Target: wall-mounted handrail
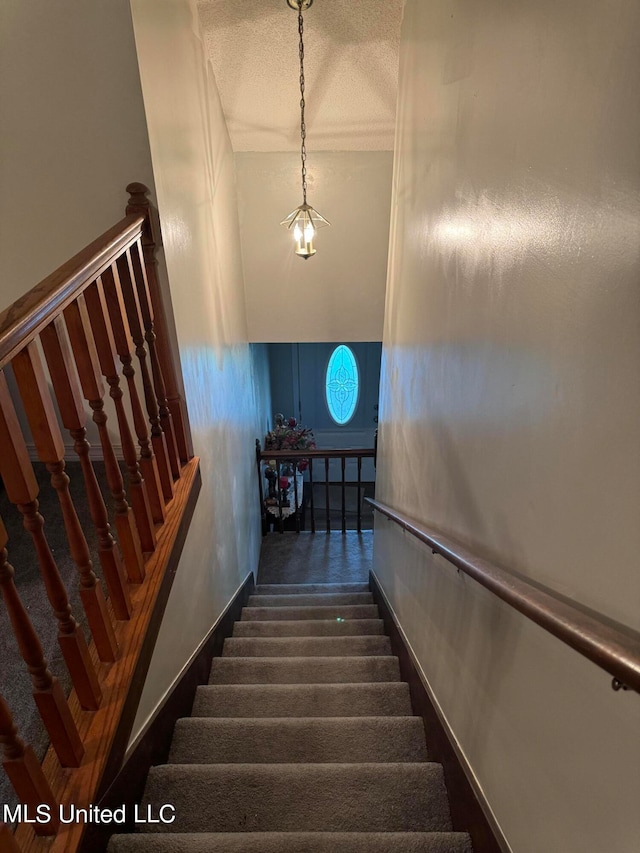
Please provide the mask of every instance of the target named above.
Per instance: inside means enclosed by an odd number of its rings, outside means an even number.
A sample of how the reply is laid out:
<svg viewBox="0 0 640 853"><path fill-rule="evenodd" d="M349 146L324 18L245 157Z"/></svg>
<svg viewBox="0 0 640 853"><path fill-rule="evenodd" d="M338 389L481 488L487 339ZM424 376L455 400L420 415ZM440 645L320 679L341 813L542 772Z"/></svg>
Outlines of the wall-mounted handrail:
<svg viewBox="0 0 640 853"><path fill-rule="evenodd" d="M374 499L364 498L373 508L419 540L515 609L613 676L614 689L628 688L640 693L640 633L601 614L566 598L553 591L479 557L454 540Z"/></svg>

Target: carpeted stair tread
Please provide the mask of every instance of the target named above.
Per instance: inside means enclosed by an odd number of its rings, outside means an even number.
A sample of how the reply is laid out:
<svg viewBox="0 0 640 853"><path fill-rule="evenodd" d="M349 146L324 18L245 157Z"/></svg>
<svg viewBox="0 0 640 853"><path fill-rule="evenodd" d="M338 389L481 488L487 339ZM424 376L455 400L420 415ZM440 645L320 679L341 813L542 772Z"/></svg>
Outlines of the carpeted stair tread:
<svg viewBox="0 0 640 853"><path fill-rule="evenodd" d="M236 622L233 629L233 637L272 637L315 636L335 636L384 635L384 622L380 619L328 619L324 620L303 620L299 621L289 620L256 621Z"/></svg>
<svg viewBox="0 0 640 853"><path fill-rule="evenodd" d="M257 595L276 595L307 594L330 593L367 593L371 591L367 583L321 583L299 584L262 584L255 587L252 594Z"/></svg>
<svg viewBox="0 0 640 853"><path fill-rule="evenodd" d="M241 614L241 621L291 620L296 621L304 620L351 619L376 619L380 617L377 605L346 605L342 606L334 605L328 606L319 606L260 607L260 606L244 607ZM260 597L256 597L258 601Z"/></svg>
<svg viewBox="0 0 640 853"><path fill-rule="evenodd" d="M244 658L222 657L213 659L209 680L209 684L267 684L377 682L386 682L400 680L398 659L393 656L327 657Z"/></svg>
<svg viewBox="0 0 640 853"><path fill-rule="evenodd" d="M404 717L229 719L197 718L193 717L177 720L168 763L186 764L239 763L321 763L416 762L428 760L423 723L420 717Z"/></svg>
<svg viewBox="0 0 640 853"><path fill-rule="evenodd" d="M272 595L250 595L247 602L247 606L274 607L332 606L346 606L369 605L373 604L373 595L369 592L359 593L334 593L300 594L288 595L284 594Z"/></svg>
<svg viewBox="0 0 640 853"><path fill-rule="evenodd" d="M424 763L351 764L242 764L192 765L172 764L152 768L149 774L143 800L143 812L149 804L170 803L176 808L176 820L171 824L141 825L142 831L193 832L283 832L451 831L451 820L441 764Z"/></svg>
<svg viewBox="0 0 640 853"><path fill-rule="evenodd" d="M346 637L315 637L229 638L224 642L223 657L334 657L391 655L391 646L389 636L348 636Z"/></svg>
<svg viewBox="0 0 640 853"><path fill-rule="evenodd" d="M403 716L412 714L409 689L405 682L395 681L388 683L299 684L252 685L242 684L201 686L197 688L192 715L198 717L268 718L273 717L319 717Z"/></svg>
<svg viewBox="0 0 640 853"><path fill-rule="evenodd" d="M147 853L150 849L157 853L473 853L468 834L451 832L397 833L392 832L308 833L297 832L251 833L236 833L207 833L123 835L112 837L109 847L109 853Z"/></svg>

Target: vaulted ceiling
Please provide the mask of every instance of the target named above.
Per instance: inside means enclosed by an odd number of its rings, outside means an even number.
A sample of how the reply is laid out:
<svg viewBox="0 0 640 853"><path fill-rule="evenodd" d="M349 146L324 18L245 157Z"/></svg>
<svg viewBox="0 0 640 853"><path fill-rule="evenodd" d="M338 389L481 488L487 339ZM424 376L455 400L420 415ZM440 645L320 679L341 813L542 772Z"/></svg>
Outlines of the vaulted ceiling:
<svg viewBox="0 0 640 853"><path fill-rule="evenodd" d="M313 150L393 150L399 43L403 0L315 0L304 14L305 65L308 145ZM208 53L215 73L234 151L290 151L299 148L299 73L297 15L283 0L199 0L198 6Z"/></svg>

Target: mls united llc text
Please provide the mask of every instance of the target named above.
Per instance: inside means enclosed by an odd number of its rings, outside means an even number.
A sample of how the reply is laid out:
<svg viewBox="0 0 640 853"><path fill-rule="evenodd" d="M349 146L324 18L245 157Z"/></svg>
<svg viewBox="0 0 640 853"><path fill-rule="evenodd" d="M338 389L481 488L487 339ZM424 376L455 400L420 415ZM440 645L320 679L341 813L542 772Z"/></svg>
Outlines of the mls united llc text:
<svg viewBox="0 0 640 853"><path fill-rule="evenodd" d="M55 808L48 804L40 804L34 807L22 803L12 807L3 803L2 812L2 821L10 825L19 822L29 824L47 824L53 819L57 819L63 824L123 824L130 820L137 824L171 824L176 820L175 807L171 804L141 806L136 804L130 805L125 804L112 808L102 808L93 804L85 808L79 808L72 804L61 804Z"/></svg>

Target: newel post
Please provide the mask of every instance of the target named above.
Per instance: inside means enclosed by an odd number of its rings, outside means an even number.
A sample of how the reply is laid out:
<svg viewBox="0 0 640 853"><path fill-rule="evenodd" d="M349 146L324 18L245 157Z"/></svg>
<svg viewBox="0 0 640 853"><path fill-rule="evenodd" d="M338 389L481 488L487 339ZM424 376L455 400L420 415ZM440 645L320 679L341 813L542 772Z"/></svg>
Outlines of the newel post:
<svg viewBox="0 0 640 853"><path fill-rule="evenodd" d="M175 438L180 458L183 464L193 457L193 447L186 403L184 398L179 358L172 353L171 341L176 339L174 320L170 302L162 292L159 280L156 253L159 240L159 224L156 210L152 207L148 197L149 190L143 183L133 182L126 187L129 197L126 213L145 217L145 222L142 233L142 245L145 267L153 313L154 329L157 339L155 344L166 391L167 403L172 418L175 431Z"/></svg>

